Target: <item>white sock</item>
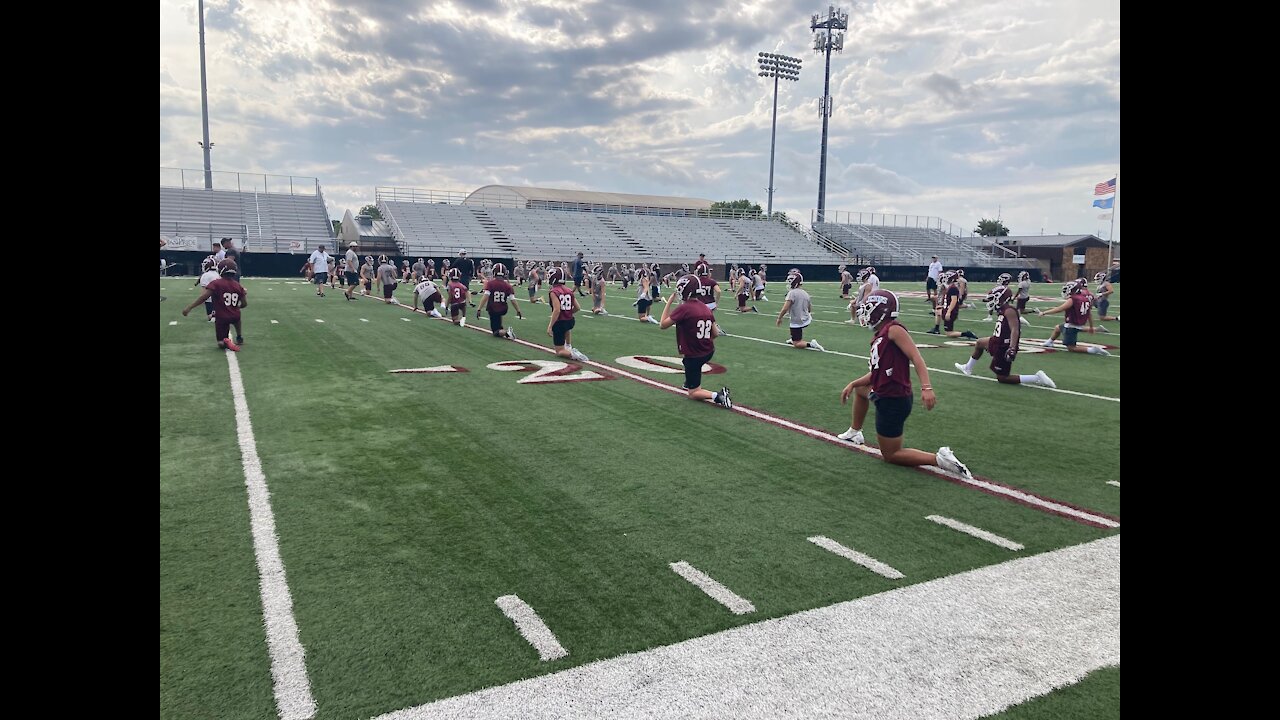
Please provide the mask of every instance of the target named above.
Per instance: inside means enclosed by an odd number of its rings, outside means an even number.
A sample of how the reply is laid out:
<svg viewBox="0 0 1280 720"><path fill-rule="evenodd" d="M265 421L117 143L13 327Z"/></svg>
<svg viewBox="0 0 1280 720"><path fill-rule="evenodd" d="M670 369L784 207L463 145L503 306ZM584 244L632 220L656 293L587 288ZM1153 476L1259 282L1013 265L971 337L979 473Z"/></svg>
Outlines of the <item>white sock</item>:
<svg viewBox="0 0 1280 720"><path fill-rule="evenodd" d="M971 356L968 360L965 366L966 371L971 371L976 363L976 359Z"/></svg>
<svg viewBox="0 0 1280 720"><path fill-rule="evenodd" d="M1039 384L1039 380L1037 375L1018 375L1021 384Z"/></svg>
<svg viewBox="0 0 1280 720"><path fill-rule="evenodd" d="M712 394L711 401L714 402L718 401L719 397L719 393L717 392L713 392Z"/></svg>

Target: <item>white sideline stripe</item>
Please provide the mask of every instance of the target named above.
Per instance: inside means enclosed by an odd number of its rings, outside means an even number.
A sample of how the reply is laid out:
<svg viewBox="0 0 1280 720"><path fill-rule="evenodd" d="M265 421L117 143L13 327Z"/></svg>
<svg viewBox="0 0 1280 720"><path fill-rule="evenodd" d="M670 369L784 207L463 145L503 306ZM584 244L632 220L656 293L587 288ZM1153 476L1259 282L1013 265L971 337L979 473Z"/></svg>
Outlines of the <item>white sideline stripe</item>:
<svg viewBox="0 0 1280 720"><path fill-rule="evenodd" d="M568 656L568 653L534 610L516 595L506 595L496 599L495 603L502 611L505 616L512 620L519 632L537 651L542 661L556 660Z"/></svg>
<svg viewBox="0 0 1280 720"><path fill-rule="evenodd" d="M1008 487L976 478L968 479L933 466L919 466L919 470L954 479L977 488L1043 509L1081 519L1109 528L1120 528L1119 522ZM731 411L742 414L825 441L830 441L835 438L835 434L800 425L780 417L735 404ZM687 395L683 389L633 373L618 367L594 361L584 361L583 365L590 365L612 374L624 377L643 384L681 396ZM880 458L881 454L878 449L866 445L858 446L843 442L838 442L852 450ZM521 339L514 339L514 343L547 353L553 352L551 348ZM488 334L487 328L470 325L466 329ZM770 342L747 336L730 336ZM404 308L412 312L425 314L425 311ZM610 315L625 320L636 320L620 316ZM448 318L439 318L447 323Z"/></svg>
<svg viewBox="0 0 1280 720"><path fill-rule="evenodd" d="M260 589L276 702L281 720L308 720L314 716L316 709L305 667L305 652L300 642L292 601L279 548L269 491L258 454L236 353L226 352L236 415L237 430L248 497L255 554L260 576Z"/></svg>
<svg viewBox="0 0 1280 720"><path fill-rule="evenodd" d="M169 324L171 326L175 326L179 323L176 321L170 321Z"/></svg>
<svg viewBox="0 0 1280 720"><path fill-rule="evenodd" d="M871 557L856 551L824 536L808 537L808 541L833 553L847 559L889 579L901 579L905 577L901 572Z"/></svg>
<svg viewBox="0 0 1280 720"><path fill-rule="evenodd" d="M755 608L752 603L734 593L723 585L704 573L698 570L684 561L669 564L671 569L683 578L697 587L710 597L718 602L735 614L739 615L754 612Z"/></svg>
<svg viewBox="0 0 1280 720"><path fill-rule="evenodd" d="M947 517L936 515L929 515L926 519L999 546L1014 551L1019 551L1024 549L1023 545L968 524Z"/></svg>
<svg viewBox="0 0 1280 720"><path fill-rule="evenodd" d="M315 319L315 322L318 323L323 323L326 322L322 319Z"/></svg>
<svg viewBox="0 0 1280 720"><path fill-rule="evenodd" d="M270 320L271 324L278 324L280 323L276 320Z"/></svg>
<svg viewBox="0 0 1280 720"><path fill-rule="evenodd" d="M412 321L408 318L406 318L402 317L401 320L406 322L410 322Z"/></svg>
<svg viewBox="0 0 1280 720"><path fill-rule="evenodd" d="M826 607L778 618L382 715L376 720L428 720L438 718L557 720L564 718L652 718L845 717L926 720L977 719L1078 681L1093 670L1120 663L1120 537L1115 537L1006 562Z"/></svg>
<svg viewBox="0 0 1280 720"><path fill-rule="evenodd" d="M1120 398L1068 390L1058 388L1054 389L1036 385L1030 385L1026 387L1047 391L1120 403ZM979 375L966 376L962 373L952 370L947 370L940 367L930 366L928 371L932 374L937 373L970 378L983 381L998 382L994 377L987 377ZM752 336L735 333L724 333L725 337L740 338L768 344L772 344L787 347L792 347L790 343L769 340ZM824 350L825 354L841 356L864 360L868 360L869 356L864 356L832 350Z"/></svg>
<svg viewBox="0 0 1280 720"><path fill-rule="evenodd" d="M1120 487L1120 482L1118 481L1107 481L1107 485L1112 485L1116 487Z"/></svg>
<svg viewBox="0 0 1280 720"><path fill-rule="evenodd" d="M360 318L360 321L363 322L369 322L368 320L364 318Z"/></svg>

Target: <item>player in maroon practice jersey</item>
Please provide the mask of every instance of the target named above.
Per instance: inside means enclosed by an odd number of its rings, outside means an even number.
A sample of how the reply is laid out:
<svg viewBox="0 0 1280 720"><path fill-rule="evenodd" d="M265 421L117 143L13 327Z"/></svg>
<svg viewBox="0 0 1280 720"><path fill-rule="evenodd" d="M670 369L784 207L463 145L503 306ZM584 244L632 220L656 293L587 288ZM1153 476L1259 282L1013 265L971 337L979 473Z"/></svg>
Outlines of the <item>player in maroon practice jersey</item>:
<svg viewBox="0 0 1280 720"><path fill-rule="evenodd" d="M948 337L962 337L977 340L977 335L968 330L955 332L954 327L962 302L962 290L956 273L943 273L938 280L938 292L939 302L935 312L935 326L926 333L931 334L944 334ZM943 324L943 333L939 332L939 323Z"/></svg>
<svg viewBox="0 0 1280 720"><path fill-rule="evenodd" d="M182 311L184 317L195 307L204 303L206 299L213 299L215 322L215 331L218 347L238 352L243 339L240 335L240 309L247 307L247 294L238 281L238 269L234 260L223 260L221 264L221 277L211 282L203 290L200 296ZM234 343L229 337L229 330L232 325L236 325L237 337Z"/></svg>
<svg viewBox="0 0 1280 720"><path fill-rule="evenodd" d="M454 267L449 270L449 282L446 289L446 296L449 303L450 317L452 323L461 327L465 327L466 313L470 295L467 285L462 282L463 274L461 269Z"/></svg>
<svg viewBox="0 0 1280 720"><path fill-rule="evenodd" d="M553 344L557 355L587 362L587 357L571 345L571 333L575 324L574 313L580 309L574 291L564 286L566 271L562 268L553 266L548 272L547 280L552 284L547 301L552 310L547 329L547 334L553 337Z"/></svg>
<svg viewBox="0 0 1280 720"><path fill-rule="evenodd" d="M967 364L955 363L955 367L966 375L971 375L976 361L982 357L984 351L990 352L992 357L990 367L999 382L1009 384L1038 384L1053 388L1057 386L1042 369L1031 375L1011 375L1012 366L1019 349L1021 316L1012 304L1013 293L1004 283L991 289L985 299L988 309L996 314L995 324L991 337L979 338Z"/></svg>
<svg viewBox="0 0 1280 720"><path fill-rule="evenodd" d="M854 396L851 427L837 437L858 444L864 444L862 428L871 402L876 404L876 434L883 461L894 464L908 466L933 465L971 479L972 475L966 466L958 460L949 447L941 447L936 454L902 447L905 422L911 411L913 396L908 363L912 364L921 383L921 399L929 411L937 404L924 361L906 329L897 321L899 305L897 296L886 290L878 290L871 293L859 308L861 324L874 330L869 361L870 372L848 384L841 393L842 405Z"/></svg>
<svg viewBox="0 0 1280 720"><path fill-rule="evenodd" d="M699 299L700 281L696 275L685 275L677 281L675 290L667 300L659 327L665 329L676 326L677 350L682 357L685 370L685 389L692 400L708 400L732 410L729 388L723 386L718 393L701 389L702 368L714 356L715 321L711 311L706 304ZM673 304L678 295L681 299L681 304L673 310Z"/></svg>
<svg viewBox="0 0 1280 720"><path fill-rule="evenodd" d="M1088 284L1086 278L1079 278L1063 286L1062 292L1066 300L1058 306L1046 311L1036 311L1039 316L1065 312L1064 323L1057 325L1050 338L1042 344L1047 348L1053 348L1055 340L1062 336L1064 346L1070 351L1106 356L1111 354L1103 348L1095 346L1083 347L1078 344L1078 332L1083 329L1091 334L1095 332L1092 319L1092 309L1093 297L1088 291Z"/></svg>
<svg viewBox="0 0 1280 720"><path fill-rule="evenodd" d="M513 295L514 289L507 280L507 270L504 263L496 263L491 267L494 277L486 281L483 288L483 296L480 300L476 316L478 320L483 310L488 310L491 330L494 337L506 337L513 340L517 338L512 328L503 328L503 317L507 312L508 302L514 307L519 318L523 320L523 316Z"/></svg>

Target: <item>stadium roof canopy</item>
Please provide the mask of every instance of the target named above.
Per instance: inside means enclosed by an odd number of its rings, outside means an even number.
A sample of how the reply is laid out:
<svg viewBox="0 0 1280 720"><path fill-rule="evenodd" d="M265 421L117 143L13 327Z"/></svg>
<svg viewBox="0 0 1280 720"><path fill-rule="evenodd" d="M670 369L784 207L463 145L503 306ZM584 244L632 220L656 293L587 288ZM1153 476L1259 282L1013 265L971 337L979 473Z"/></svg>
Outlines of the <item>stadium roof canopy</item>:
<svg viewBox="0 0 1280 720"><path fill-rule="evenodd" d="M705 210L711 208L712 200L669 196L658 196L563 189L501 185L489 185L477 189L467 197L463 204L503 207L543 208L557 206L576 206L585 210L589 206L608 207L606 206L685 210Z"/></svg>
<svg viewBox="0 0 1280 720"><path fill-rule="evenodd" d="M1083 243L1090 247L1105 246L1107 242L1090 233L1082 235L1054 235L1032 236L1013 236L989 237L988 240L998 240L1004 244L1011 244L1026 247L1072 247Z"/></svg>

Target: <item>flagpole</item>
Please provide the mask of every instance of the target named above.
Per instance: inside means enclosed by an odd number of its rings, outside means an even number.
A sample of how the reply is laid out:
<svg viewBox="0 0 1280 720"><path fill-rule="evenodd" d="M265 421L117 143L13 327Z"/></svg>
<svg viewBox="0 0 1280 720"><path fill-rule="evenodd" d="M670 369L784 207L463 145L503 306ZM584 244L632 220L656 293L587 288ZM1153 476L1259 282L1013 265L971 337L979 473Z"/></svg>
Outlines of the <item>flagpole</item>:
<svg viewBox="0 0 1280 720"><path fill-rule="evenodd" d="M1111 225L1108 240L1108 260L1106 270L1109 277L1110 271L1110 266L1112 263L1112 253L1113 255L1112 245L1114 233L1114 217L1118 209L1119 201L1119 171L1117 171L1116 178L1116 190L1114 207L1112 208L1111 219Z"/></svg>

